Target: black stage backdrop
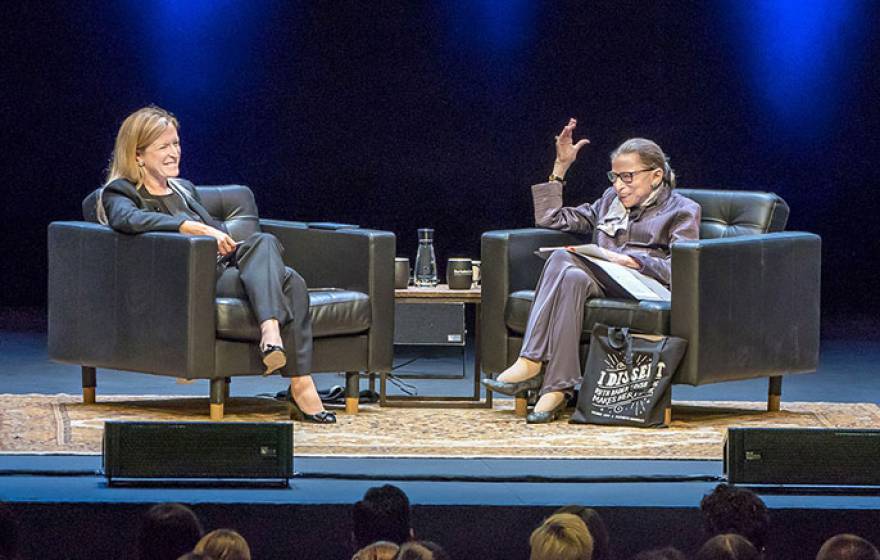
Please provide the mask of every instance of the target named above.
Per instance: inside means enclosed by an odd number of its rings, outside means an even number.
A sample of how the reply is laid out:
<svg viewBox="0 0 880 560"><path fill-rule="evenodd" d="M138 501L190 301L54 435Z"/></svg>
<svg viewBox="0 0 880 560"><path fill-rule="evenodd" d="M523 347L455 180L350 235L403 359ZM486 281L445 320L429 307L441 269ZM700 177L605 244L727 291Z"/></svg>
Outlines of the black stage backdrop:
<svg viewBox="0 0 880 560"><path fill-rule="evenodd" d="M152 102L175 112L182 122L183 175L199 184L245 183L254 189L263 217L343 221L396 232L399 256L415 257L417 227L435 227L441 274L446 257L478 255L481 231L532 225L529 185L547 178L553 158L553 136L571 115L579 119L578 133L593 140L571 172L566 197L571 204L594 199L604 190L608 154L623 138L638 135L655 139L671 157L682 186L776 191L793 207L789 228L819 233L824 239L823 312L877 313L878 237L878 106L880 79L876 28L880 2L838 0L544 2L516 0L417 2L110 1L5 3L2 30L2 158L4 271L2 306L45 304L46 226L53 220L80 219L80 200L101 182L118 124L130 111Z"/></svg>

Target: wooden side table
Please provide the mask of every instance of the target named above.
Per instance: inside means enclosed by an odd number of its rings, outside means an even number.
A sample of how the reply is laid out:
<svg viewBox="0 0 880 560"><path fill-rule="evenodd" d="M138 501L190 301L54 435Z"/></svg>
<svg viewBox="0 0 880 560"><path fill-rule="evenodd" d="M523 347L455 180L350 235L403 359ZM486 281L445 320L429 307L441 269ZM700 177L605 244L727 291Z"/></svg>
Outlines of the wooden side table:
<svg viewBox="0 0 880 560"><path fill-rule="evenodd" d="M390 396L386 395L387 372L380 373L380 406L399 407L454 408L492 408L492 392L487 390L485 399L481 398L480 330L481 294L480 287L463 290L452 290L445 284L441 284L432 288L411 287L395 290L395 303L456 303L473 304L475 308L474 388L471 396L444 396L398 395Z"/></svg>

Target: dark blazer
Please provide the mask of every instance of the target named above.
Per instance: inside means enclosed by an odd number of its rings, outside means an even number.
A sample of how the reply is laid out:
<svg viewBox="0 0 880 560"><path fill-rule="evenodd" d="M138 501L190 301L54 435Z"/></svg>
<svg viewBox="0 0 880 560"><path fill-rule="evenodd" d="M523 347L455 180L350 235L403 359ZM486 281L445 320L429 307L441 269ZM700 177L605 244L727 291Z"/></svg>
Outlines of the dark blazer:
<svg viewBox="0 0 880 560"><path fill-rule="evenodd" d="M134 234L152 231L178 231L182 223L189 218L182 216L172 216L166 213L164 207L154 199L145 197L132 183L125 179L116 179L104 187L102 197L104 207L109 224L113 229L125 233ZM226 228L222 222L211 216L202 204L198 193L193 184L186 179L171 179L174 183L172 188L182 194L188 207L199 216L204 223L225 232Z"/></svg>

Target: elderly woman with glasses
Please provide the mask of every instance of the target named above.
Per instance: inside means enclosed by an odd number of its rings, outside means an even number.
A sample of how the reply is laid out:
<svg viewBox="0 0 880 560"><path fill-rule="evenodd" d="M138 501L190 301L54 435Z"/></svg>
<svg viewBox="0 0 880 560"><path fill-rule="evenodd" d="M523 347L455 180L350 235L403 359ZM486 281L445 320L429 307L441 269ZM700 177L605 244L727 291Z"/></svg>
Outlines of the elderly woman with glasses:
<svg viewBox="0 0 880 560"><path fill-rule="evenodd" d="M556 160L548 182L533 185L536 226L583 234L592 233L594 242L608 251L611 261L637 270L667 286L670 282L671 260L670 245L676 241L699 239L700 205L674 191L675 175L660 147L652 141L640 137L626 140L611 153L611 170L607 175L612 184L596 202L575 207L564 207L562 197L565 175L580 150L590 142L586 139L572 142L576 121L572 117L556 139ZM566 398L582 380L579 347L585 303L590 297L630 297L601 284L590 272L581 259L564 250L553 251L543 269L531 308L519 359L495 379L483 379L484 385L497 392L512 395L540 388L540 398L527 418L528 423L546 423L554 421L564 407Z"/></svg>

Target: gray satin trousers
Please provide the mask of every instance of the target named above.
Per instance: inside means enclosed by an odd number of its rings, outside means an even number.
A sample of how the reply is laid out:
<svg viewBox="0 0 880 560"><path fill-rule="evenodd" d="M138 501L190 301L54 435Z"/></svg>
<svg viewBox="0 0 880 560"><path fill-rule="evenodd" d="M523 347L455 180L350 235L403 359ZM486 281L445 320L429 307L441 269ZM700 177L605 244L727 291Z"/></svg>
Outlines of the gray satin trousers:
<svg viewBox="0 0 880 560"><path fill-rule="evenodd" d="M309 311L309 297L305 281L296 271L285 265L282 259L283 247L274 235L257 232L247 238L236 250L234 262L228 265L218 265L217 297L240 297L245 294L258 324L270 319L277 319L281 328L281 332L288 364L279 371L285 377L310 375L312 359L312 332Z"/></svg>
<svg viewBox="0 0 880 560"><path fill-rule="evenodd" d="M544 267L536 289L535 298L531 306L520 356L535 361L544 362L544 379L540 394L558 391L570 392L582 381L582 373L579 346L582 331L585 305L588 298L605 296L605 289L590 275L586 266L580 258L562 249L553 252Z"/></svg>

